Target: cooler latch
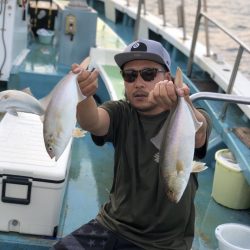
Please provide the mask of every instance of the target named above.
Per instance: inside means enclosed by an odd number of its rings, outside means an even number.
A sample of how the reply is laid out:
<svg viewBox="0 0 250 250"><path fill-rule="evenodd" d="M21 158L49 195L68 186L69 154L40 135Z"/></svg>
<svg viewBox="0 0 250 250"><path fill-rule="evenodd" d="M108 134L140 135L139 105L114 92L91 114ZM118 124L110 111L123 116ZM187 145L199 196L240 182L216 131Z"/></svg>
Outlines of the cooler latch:
<svg viewBox="0 0 250 250"><path fill-rule="evenodd" d="M2 184L2 193L1 198L2 202L20 204L27 205L30 203L31 193L32 182L27 178L23 177L18 177L8 176L7 178L3 179Z"/></svg>

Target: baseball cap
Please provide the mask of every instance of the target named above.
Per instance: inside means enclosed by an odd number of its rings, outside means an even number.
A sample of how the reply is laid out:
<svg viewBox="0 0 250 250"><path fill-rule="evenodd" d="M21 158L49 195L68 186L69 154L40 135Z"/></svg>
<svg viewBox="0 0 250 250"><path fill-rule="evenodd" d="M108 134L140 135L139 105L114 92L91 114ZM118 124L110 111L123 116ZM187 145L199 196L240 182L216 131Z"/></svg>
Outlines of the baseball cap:
<svg viewBox="0 0 250 250"><path fill-rule="evenodd" d="M127 46L123 52L115 55L114 58L119 67L122 68L124 64L130 61L137 60L148 60L156 62L165 65L170 72L170 70L171 62L169 54L166 49L162 46L162 44L156 41L147 39L140 39L138 40L133 42Z"/></svg>

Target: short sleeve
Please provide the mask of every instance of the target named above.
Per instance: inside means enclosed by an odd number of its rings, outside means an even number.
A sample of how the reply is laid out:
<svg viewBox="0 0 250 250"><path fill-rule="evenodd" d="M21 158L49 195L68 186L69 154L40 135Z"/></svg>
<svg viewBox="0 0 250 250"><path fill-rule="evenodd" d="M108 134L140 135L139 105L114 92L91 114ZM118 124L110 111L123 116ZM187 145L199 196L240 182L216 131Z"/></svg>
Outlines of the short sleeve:
<svg viewBox="0 0 250 250"><path fill-rule="evenodd" d="M200 148L196 148L194 154L195 158L201 159L205 157L207 150L208 143L210 134L211 134L212 124L212 122L209 116L205 110L200 108L198 108L199 112L202 113L205 118L207 122L207 127L206 140L205 144L201 147Z"/></svg>

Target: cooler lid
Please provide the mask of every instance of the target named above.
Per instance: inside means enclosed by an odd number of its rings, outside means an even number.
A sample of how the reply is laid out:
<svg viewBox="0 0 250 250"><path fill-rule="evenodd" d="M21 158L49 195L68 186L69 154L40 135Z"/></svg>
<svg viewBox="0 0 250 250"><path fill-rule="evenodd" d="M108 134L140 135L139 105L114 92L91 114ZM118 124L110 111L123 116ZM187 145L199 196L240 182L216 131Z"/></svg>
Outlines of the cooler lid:
<svg viewBox="0 0 250 250"><path fill-rule="evenodd" d="M59 182L64 180L67 172L67 163L69 159L72 139L60 158L56 161L49 156L44 145L43 134L43 123L38 115L20 112L18 112L18 116L14 116L8 113L7 112L0 123L0 177L6 175L14 175L40 179L45 180L59 181Z"/></svg>

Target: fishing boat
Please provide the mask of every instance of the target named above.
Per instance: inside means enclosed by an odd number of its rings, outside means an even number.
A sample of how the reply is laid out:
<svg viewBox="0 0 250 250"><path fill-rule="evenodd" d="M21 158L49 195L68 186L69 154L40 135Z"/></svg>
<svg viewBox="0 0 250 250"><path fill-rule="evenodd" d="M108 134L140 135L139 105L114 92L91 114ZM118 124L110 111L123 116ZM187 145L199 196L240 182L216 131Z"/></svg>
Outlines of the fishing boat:
<svg viewBox="0 0 250 250"><path fill-rule="evenodd" d="M186 35L184 21L182 27L175 27L165 22L164 15L156 16L146 12L145 2L140 0L137 6L132 5L127 1L120 0L70 1L63 0L47 1L30 1L28 5L24 2L10 1L1 1L0 22L3 38L0 44L0 53L2 62L0 70L0 90L29 88L37 100L47 95L65 74L69 72L72 63L79 63L89 55L92 67L98 68L100 74L98 91L95 96L97 102L101 103L107 100L116 100L124 98L123 81L112 56L119 52L129 43L139 37L150 38L161 42L168 50L172 60L171 72L174 76L178 65L183 70L185 83L190 87L193 102L206 110L211 116L213 123L212 133L209 142L207 155L203 160L209 168L198 175L199 185L195 201L196 209L196 222L195 237L192 249L218 249L218 243L214 232L218 225L226 223L240 223L250 226L250 207L243 208L238 200L238 209L228 207L216 201L216 191L213 186L217 161L214 156L222 149L228 149L233 155L240 168L240 173L249 189L250 179L250 152L249 148L250 108L250 82L238 69L243 53L250 53L250 48L219 23L201 10L201 0L198 1L195 25L192 38ZM55 173L56 165L45 157L45 149L41 142L42 122L36 115L21 113L19 119L6 113L0 124L0 140L11 134L12 140L8 140L9 148L15 147L17 137L20 138L18 150L24 150L26 157L19 157L20 164L28 162L27 157L32 154L32 163L38 165L38 171L31 165L32 173L25 170L12 173L17 169L12 166L9 167L5 157L4 164L0 153L0 185L1 199L0 204L1 218L5 217L4 208L9 219L5 225L0 218L0 249L29 249L36 250L49 249L56 241L95 217L100 207L108 198L113 176L113 146L108 143L101 147L96 146L92 141L89 132L84 136L73 137L59 162L59 169L63 169L61 173ZM210 48L197 41L201 19L206 19L239 44L237 57L233 66L216 58ZM47 208L56 203L60 205L53 210L51 230L47 232L37 228L47 222L34 219L38 217L46 218ZM38 144L34 139L36 133L40 135L38 148L41 152L38 161L33 152L32 144L27 148L19 146L22 142L29 141ZM51 184L56 190L60 186L60 192L56 196L47 196L51 189ZM41 155L47 159L46 174L42 171ZM42 197L44 201L30 210L30 206ZM44 191L36 192L35 186L39 181ZM247 193L236 193L247 201ZM15 124L24 129L25 133L15 129ZM221 189L226 180L221 176ZM182 7L182 21L185 16ZM38 34L44 29L48 32ZM162 5L165 1L157 1ZM31 127L33 132L29 133Z"/></svg>

